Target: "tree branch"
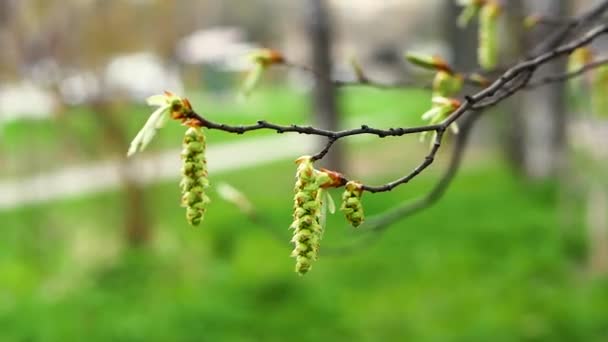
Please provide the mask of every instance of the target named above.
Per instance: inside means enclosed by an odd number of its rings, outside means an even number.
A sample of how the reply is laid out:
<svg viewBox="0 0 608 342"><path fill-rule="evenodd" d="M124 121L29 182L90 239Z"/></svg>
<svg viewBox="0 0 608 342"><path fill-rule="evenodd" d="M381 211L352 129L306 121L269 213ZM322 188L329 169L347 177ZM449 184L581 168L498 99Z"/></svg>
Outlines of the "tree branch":
<svg viewBox="0 0 608 342"><path fill-rule="evenodd" d="M591 10L568 23L567 27L552 38L538 47L539 55L525 59L508 68L492 83L486 88L472 95L466 95L460 107L439 124L414 127L405 127L384 129L372 128L365 125L355 129L336 131L323 130L308 126L291 125L287 126L261 121L254 125L244 126L233 126L215 123L195 113L191 116L199 120L204 127L239 134L262 129L272 130L278 133L294 132L328 137L327 143L321 151L313 156L313 160L321 160L337 140L354 135L367 134L375 135L379 137L395 136L434 131L436 135L431 149L422 162L408 174L396 180L380 186L363 185L365 190L372 193L392 190L399 185L407 183L432 164L442 144L443 135L449 126L457 121L461 129L457 136L449 164L439 180L426 195L369 219L359 231L375 232L344 248L324 249L324 254L334 254L347 252L364 243L369 244L370 239L376 239L390 224L430 207L443 196L459 170L471 130L481 114L481 110L495 105L525 89L531 89L551 83L565 81L608 63L608 57L586 65L579 70L563 74L550 76L531 82L535 72L539 67L560 57L568 55L576 49L589 44L598 37L608 32L608 26L604 24L598 25L566 44L560 45L570 34L600 17L608 8L608 1L603 1ZM268 228L270 222L256 215L254 222ZM360 78L355 85L365 85L371 83L367 77ZM296 66L304 70L308 68Z"/></svg>
<svg viewBox="0 0 608 342"><path fill-rule="evenodd" d="M560 29L538 46L535 50L535 54L540 54L552 49L553 49L567 39L570 34L600 18L608 9L608 0L605 0L600 2L590 9L585 13L570 21L565 26Z"/></svg>
<svg viewBox="0 0 608 342"><path fill-rule="evenodd" d="M486 108L497 104L510 97L525 86L538 67L559 57L569 54L576 49L590 43L599 36L608 32L608 25L603 24L595 27L579 38L536 57L527 59L513 66L506 71L488 87L471 96L466 96L462 104L440 124L411 127L403 127L384 129L372 128L364 124L360 128L337 131L333 131L315 128L311 126L288 125L288 126L275 124L262 120L253 125L243 126L234 126L213 122L194 112L190 113L189 118L198 120L201 126L212 129L238 134L264 129L273 130L278 133L293 132L304 134L323 136L328 137L328 142L323 150L314 156L315 161L325 156L335 142L343 138L356 135L367 134L375 135L381 138L389 136L401 136L410 134L434 131L436 134L433 146L422 162L410 173L396 180L381 186L374 186L364 185L363 190L374 193L389 191L402 184L408 183L433 163L436 154L441 146L441 141L445 132L449 126L470 110ZM524 75L522 82L515 86L509 87L520 75Z"/></svg>
<svg viewBox="0 0 608 342"><path fill-rule="evenodd" d="M482 113L481 111L473 111L463 118L459 133L453 146L451 157L447 167L437 182L428 193L416 199L404 203L396 207L374 217L369 218L358 231L359 233L364 232L367 234L345 245L337 247L327 247L323 249L322 255L342 255L360 251L362 247L371 246L373 242L378 240L390 225L431 207L441 199L451 184L460 169L464 155L470 136L471 131Z"/></svg>

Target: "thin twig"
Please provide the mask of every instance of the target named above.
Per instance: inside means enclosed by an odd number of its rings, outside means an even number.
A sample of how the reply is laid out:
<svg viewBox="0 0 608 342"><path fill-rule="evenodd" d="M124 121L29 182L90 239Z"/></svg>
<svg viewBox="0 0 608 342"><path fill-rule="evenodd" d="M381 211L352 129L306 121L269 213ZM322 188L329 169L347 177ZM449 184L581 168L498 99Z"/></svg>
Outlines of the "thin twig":
<svg viewBox="0 0 608 342"><path fill-rule="evenodd" d="M534 89L546 85L553 83L557 83L569 80L575 78L584 74L591 70L598 68L604 65L608 64L608 56L587 64L577 70L557 75L552 75L544 77L529 83L525 89Z"/></svg>
<svg viewBox="0 0 608 342"><path fill-rule="evenodd" d="M322 150L318 153L313 156L312 156L311 160L314 161L316 161L322 159L329 151L333 145L337 140L336 138L329 138L326 144Z"/></svg>
<svg viewBox="0 0 608 342"><path fill-rule="evenodd" d="M407 183L419 174L425 169L432 164L438 151L441 146L441 142L445 131L445 129L440 129L436 131L434 140L433 145L430 151L425 157L420 165L419 165L410 173L396 180L381 186L372 186L364 185L363 188L366 191L373 193L390 191L399 185Z"/></svg>

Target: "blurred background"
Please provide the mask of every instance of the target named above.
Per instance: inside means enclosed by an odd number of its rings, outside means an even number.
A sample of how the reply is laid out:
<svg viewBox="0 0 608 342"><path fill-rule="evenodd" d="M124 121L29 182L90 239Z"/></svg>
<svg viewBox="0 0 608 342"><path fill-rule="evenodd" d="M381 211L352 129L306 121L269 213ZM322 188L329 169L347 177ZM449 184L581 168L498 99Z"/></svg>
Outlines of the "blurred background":
<svg viewBox="0 0 608 342"><path fill-rule="evenodd" d="M321 143L310 137L258 131L242 136L213 131L207 134L212 203L200 228L189 227L179 203L179 152L184 128L173 122L161 131L145 152L129 160L124 157L130 142L150 114L144 98L167 89L189 98L198 112L217 122L244 124L263 119L283 124L312 124L332 129L360 126L389 127L421 125L420 115L430 106L430 93L422 89L379 90L365 87L333 88L327 79L354 80L349 58L356 57L367 75L380 81L429 80L433 76L410 69L401 56L407 50L441 54L462 71L475 70L476 29L456 30L457 6L449 0L313 0L291 1L267 0L0 0L0 341L286 341L360 340L365 341L608 341L608 204L606 123L592 118L586 110L569 110L564 84L521 94L485 114L476 128L461 171L439 204L393 225L379 238L342 251L360 234L347 227L340 213L329 216L320 259L305 278L294 274L289 242L295 157L317 151ZM381 184L407 173L421 161L428 148L413 135L396 138L355 137L338 146L324 164L367 183ZM510 64L553 27L524 32L520 21L529 12L562 17L578 13L595 1L539 0L509 0L502 26L502 63ZM300 71L283 67L271 68L249 99L238 99L238 88L249 67L244 56L257 47L276 48L292 62L309 66L327 76L315 80ZM449 158L453 138L449 137L435 164L411 183L389 193L363 196L368 217L423 195L437 181ZM218 195L213 185L228 183L248 196L265 223L257 225ZM559 64L541 69L540 74L558 73L564 66Z"/></svg>

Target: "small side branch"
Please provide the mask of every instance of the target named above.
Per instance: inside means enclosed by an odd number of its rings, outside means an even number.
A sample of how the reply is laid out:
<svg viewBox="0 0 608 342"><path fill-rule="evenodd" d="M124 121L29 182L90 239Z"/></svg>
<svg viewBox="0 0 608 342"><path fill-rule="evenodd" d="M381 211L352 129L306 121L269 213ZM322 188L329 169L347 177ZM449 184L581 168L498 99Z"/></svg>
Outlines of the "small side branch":
<svg viewBox="0 0 608 342"><path fill-rule="evenodd" d="M421 164L418 165L412 172L405 176L396 180L381 186L365 186L362 188L366 191L373 193L390 191L399 185L408 183L411 180L432 164L435 159L435 157L440 148L445 129L438 129L435 133L434 141L432 147L430 151L425 157Z"/></svg>
<svg viewBox="0 0 608 342"><path fill-rule="evenodd" d="M590 71L605 65L608 64L608 58L602 58L590 63L589 63L577 70L557 75L552 75L544 77L529 83L525 89L528 90L534 89L550 84L555 83L564 82L577 77L581 76Z"/></svg>

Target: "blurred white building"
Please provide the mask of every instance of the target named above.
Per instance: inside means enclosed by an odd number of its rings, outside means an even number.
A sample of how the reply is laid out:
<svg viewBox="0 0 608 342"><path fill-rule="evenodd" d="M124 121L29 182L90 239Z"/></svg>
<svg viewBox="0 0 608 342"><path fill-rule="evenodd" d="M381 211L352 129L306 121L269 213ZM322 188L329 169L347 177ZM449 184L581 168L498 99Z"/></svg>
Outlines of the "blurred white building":
<svg viewBox="0 0 608 342"><path fill-rule="evenodd" d="M146 52L119 56L112 59L106 68L103 77L103 83L104 89L111 94L120 94L136 101L141 101L150 95L162 93L165 90L171 89L173 92L182 93L184 86L176 66L167 65L161 58L152 53Z"/></svg>

